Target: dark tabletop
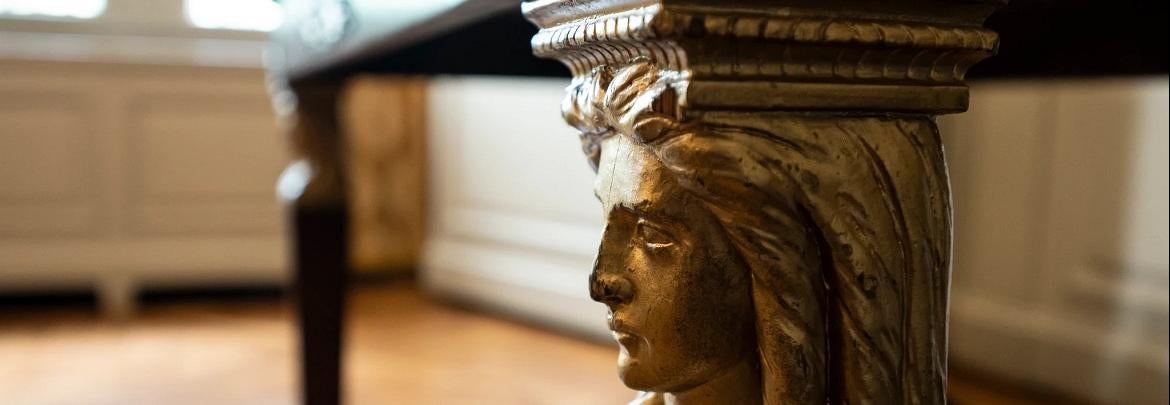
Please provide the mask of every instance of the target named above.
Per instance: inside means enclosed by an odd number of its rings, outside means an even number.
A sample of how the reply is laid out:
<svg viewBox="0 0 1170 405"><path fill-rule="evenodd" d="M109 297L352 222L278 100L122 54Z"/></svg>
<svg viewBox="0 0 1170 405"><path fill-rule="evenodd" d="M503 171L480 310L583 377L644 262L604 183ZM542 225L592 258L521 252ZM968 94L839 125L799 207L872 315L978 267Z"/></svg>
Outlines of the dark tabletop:
<svg viewBox="0 0 1170 405"><path fill-rule="evenodd" d="M268 58L270 69L294 81L332 80L361 72L434 75L439 74L464 74L568 77L568 71L557 62L532 57L529 41L537 29L522 17L518 0L426 0L404 1L364 0L284 0L286 25L274 33ZM1013 0L989 18L985 26L1002 34L999 55L975 66L968 75L973 78L1142 75L1163 75L1167 73L1167 25L1170 20L1164 0Z"/></svg>

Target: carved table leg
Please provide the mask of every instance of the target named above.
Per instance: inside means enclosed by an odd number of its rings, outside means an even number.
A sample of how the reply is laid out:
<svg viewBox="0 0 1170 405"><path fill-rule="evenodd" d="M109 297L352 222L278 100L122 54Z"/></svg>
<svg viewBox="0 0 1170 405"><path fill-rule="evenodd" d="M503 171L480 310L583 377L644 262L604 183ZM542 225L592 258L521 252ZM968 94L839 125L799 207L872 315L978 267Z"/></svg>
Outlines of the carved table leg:
<svg viewBox="0 0 1170 405"><path fill-rule="evenodd" d="M542 29L532 40L536 54L562 60L575 75L562 109L568 122L580 130L587 156L598 173L594 191L604 206L607 223L590 283L591 297L610 308L609 323L620 346L619 371L626 385L644 392L640 403L721 404L945 404L947 307L951 251L950 193L944 157L934 115L966 110L967 90L962 78L968 67L995 51L997 36L979 25L995 6L974 1L833 1L663 0L654 2L609 0L541 1L524 4L525 14Z"/></svg>
<svg viewBox="0 0 1170 405"><path fill-rule="evenodd" d="M348 248L347 214L340 149L340 135L337 112L338 87L333 86L296 89L295 94L286 92L276 97L278 110L284 109L298 157L282 174L278 184L278 193L287 202L291 223L291 243L294 271L293 287L299 339L301 403L308 405L335 405L341 403L343 329L346 283L348 274L347 257Z"/></svg>

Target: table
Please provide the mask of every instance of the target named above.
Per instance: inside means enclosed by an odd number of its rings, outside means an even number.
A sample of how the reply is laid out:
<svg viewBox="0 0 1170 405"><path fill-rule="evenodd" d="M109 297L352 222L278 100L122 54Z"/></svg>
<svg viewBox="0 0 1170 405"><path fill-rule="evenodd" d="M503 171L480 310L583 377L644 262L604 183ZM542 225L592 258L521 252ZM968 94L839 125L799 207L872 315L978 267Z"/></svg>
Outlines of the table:
<svg viewBox="0 0 1170 405"><path fill-rule="evenodd" d="M283 174L277 186L290 206L298 317L301 340L303 398L308 405L339 403L344 292L347 213L337 105L339 90L349 76L361 73L400 74L489 74L568 77L570 72L559 64L531 56L529 39L538 31L522 17L514 0L426 1L419 4L336 0L284 0L288 23L274 34L269 58L274 106L286 122L299 157ZM973 67L970 78L1166 72L1165 53L1148 51L1165 48L1165 36L1155 32L1158 15L1140 7L1112 6L1103 10L1088 1L1061 2L1058 7L1044 2L1018 1L990 19L987 26L1004 34L1002 54L988 63ZM957 87L946 105L906 107L918 111L958 111L965 108L965 93ZM1070 37L1079 38L1078 27L1094 22L1093 42L1062 41ZM562 13L605 13L569 7ZM1039 28L1030 22L1042 19L1056 22ZM555 26L558 16L551 12L544 22ZM549 10L555 10L555 1L540 1ZM841 1L842 11L859 5ZM1132 62L1120 64L1102 62L1121 59ZM614 1L615 7L631 2ZM872 104L853 107L878 108ZM548 45L564 40L552 38ZM795 108L810 108L797 102Z"/></svg>

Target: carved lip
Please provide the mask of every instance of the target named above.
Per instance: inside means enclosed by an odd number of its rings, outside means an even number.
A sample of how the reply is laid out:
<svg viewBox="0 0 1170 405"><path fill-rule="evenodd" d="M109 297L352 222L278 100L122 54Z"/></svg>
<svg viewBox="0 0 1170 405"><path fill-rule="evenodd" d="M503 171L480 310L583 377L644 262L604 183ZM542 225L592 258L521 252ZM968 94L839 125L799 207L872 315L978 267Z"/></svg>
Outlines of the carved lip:
<svg viewBox="0 0 1170 405"><path fill-rule="evenodd" d="M607 318L608 328L616 334L635 336L637 336L632 330L626 323L615 317L613 313L608 313Z"/></svg>
<svg viewBox="0 0 1170 405"><path fill-rule="evenodd" d="M642 337L632 332L632 329L627 324L610 312L607 315L607 322L613 338L625 350L632 355L638 351Z"/></svg>
<svg viewBox="0 0 1170 405"><path fill-rule="evenodd" d="M632 334L614 331L612 334L615 341L629 352L634 353L641 338Z"/></svg>

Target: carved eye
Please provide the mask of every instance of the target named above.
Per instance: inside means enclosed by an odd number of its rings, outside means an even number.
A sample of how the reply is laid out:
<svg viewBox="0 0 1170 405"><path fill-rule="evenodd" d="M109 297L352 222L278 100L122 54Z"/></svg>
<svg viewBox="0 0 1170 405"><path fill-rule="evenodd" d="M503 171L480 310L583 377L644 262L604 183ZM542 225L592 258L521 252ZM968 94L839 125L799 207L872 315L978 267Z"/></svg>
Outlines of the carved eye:
<svg viewBox="0 0 1170 405"><path fill-rule="evenodd" d="M672 246L674 242L672 235L662 228L644 219L639 219L636 228L636 233L639 240L647 247L653 249L664 248Z"/></svg>

